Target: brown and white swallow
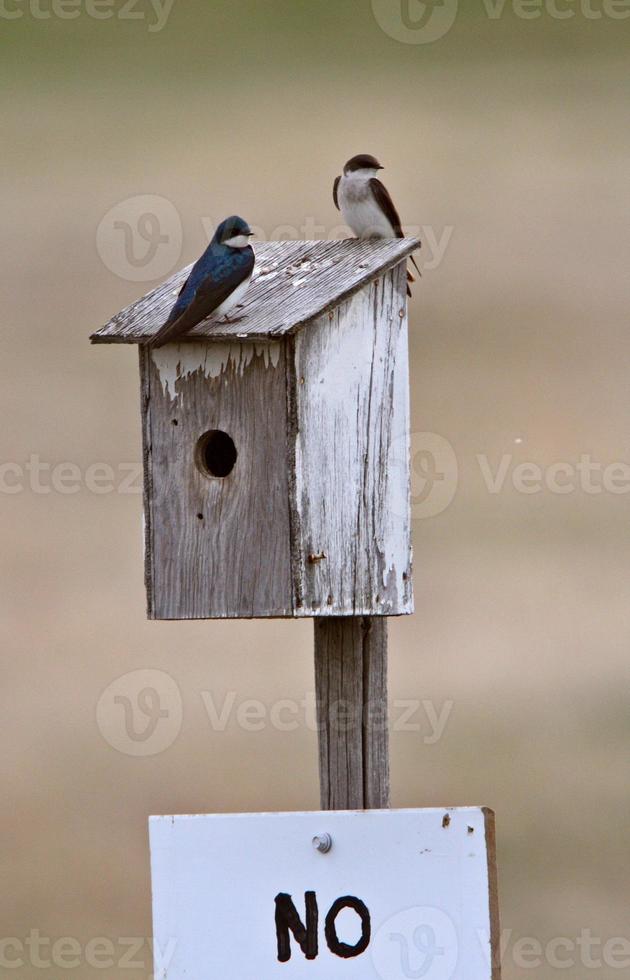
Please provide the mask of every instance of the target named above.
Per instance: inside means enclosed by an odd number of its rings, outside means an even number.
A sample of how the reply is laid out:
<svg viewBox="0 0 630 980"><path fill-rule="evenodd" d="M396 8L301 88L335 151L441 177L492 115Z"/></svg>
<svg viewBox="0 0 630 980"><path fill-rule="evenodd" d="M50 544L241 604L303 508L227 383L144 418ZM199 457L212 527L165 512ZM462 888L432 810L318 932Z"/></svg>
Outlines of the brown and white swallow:
<svg viewBox="0 0 630 980"><path fill-rule="evenodd" d="M360 154L353 157L345 164L342 175L336 178L333 188L333 199L337 209L341 211L343 218L358 238L365 239L400 238L404 237L399 214L386 187L377 177L378 171L384 169L374 156L367 154ZM419 274L422 275L413 256L411 260ZM408 281L415 281L413 276L408 271ZM408 285L407 291L410 296L411 291Z"/></svg>

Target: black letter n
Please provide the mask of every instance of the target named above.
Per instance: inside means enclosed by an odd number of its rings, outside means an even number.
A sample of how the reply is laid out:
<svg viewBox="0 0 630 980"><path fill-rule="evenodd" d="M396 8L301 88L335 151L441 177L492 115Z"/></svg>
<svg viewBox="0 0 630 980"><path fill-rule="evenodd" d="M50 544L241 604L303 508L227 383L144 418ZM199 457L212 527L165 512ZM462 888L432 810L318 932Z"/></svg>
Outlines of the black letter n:
<svg viewBox="0 0 630 980"><path fill-rule="evenodd" d="M302 923L290 895L283 893L278 894L275 899L275 917L278 953L278 961L287 962L291 957L291 952L289 930L293 935L307 960L312 960L316 958L318 953L318 910L315 892L307 891L305 895L306 921L306 928Z"/></svg>

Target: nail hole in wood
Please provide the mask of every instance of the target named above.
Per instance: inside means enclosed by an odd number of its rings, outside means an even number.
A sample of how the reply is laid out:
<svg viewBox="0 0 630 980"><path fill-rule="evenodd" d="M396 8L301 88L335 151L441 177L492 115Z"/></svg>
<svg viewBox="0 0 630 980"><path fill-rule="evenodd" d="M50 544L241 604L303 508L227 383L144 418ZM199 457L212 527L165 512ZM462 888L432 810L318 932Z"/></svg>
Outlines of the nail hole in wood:
<svg viewBox="0 0 630 980"><path fill-rule="evenodd" d="M238 455L234 442L228 434L220 430L214 429L203 434L197 442L195 453L195 461L198 469L206 476L210 477L225 478L232 472Z"/></svg>

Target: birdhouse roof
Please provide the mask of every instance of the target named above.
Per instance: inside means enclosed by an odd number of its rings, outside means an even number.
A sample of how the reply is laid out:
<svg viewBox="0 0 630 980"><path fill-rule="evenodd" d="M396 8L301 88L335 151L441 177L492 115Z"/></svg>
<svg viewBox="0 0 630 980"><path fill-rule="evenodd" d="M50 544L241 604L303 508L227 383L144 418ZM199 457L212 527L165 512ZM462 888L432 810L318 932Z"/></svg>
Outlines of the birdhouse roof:
<svg viewBox="0 0 630 980"><path fill-rule="evenodd" d="M405 239L322 241L292 241L260 243L256 247L256 265L251 284L245 296L242 309L235 310L233 323L210 317L196 326L184 339L233 340L277 339L295 332L312 319L347 299L363 286L399 263L421 245L417 237ZM119 313L91 336L92 343L141 343L148 340L166 320L177 295L192 268L188 265L165 282Z"/></svg>

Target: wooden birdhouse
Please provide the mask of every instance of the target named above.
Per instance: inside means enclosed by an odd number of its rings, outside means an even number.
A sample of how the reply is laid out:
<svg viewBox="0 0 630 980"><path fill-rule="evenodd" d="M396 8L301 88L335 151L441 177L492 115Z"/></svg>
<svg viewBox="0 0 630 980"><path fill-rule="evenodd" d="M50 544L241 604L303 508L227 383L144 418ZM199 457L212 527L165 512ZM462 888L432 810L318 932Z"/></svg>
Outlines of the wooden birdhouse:
<svg viewBox="0 0 630 980"><path fill-rule="evenodd" d="M406 258L419 244L414 238L376 241L273 242L257 246L257 268L241 309L232 310L233 322L208 318L183 341L152 350L146 343L166 319L187 268L122 312L92 337L93 342L139 344L144 455L145 567L149 619L265 617L392 616L413 612L409 502L409 415Z"/></svg>

